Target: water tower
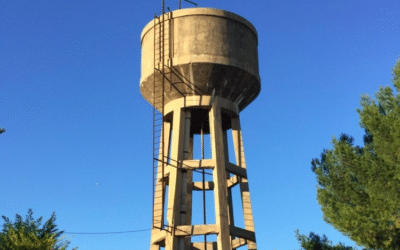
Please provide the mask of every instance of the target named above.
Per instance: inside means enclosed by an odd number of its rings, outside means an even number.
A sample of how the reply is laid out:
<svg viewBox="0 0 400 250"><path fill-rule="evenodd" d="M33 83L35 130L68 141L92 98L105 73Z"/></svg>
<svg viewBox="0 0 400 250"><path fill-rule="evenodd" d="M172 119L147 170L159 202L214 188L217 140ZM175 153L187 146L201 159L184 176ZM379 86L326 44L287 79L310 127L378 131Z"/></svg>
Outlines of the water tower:
<svg viewBox="0 0 400 250"><path fill-rule="evenodd" d="M182 250L197 249L233 250L245 246L252 250L257 249L241 129L240 124L239 113L255 99L260 91L260 80L258 67L257 32L251 23L238 15L227 11L209 8L194 8L180 9L165 13L163 5L160 16L155 15L153 20L146 25L141 34L142 57L140 89L143 96L153 107L153 222L150 249ZM195 191L203 195L203 220L201 224L193 224L193 209L198 209L192 205ZM209 194L213 195L214 223L207 222L205 198ZM230 162L228 152L227 131L231 131L236 162ZM242 207L233 207L231 189L239 186ZM235 226L233 212L237 209L242 209L244 227ZM204 158L205 136L207 136L212 157ZM194 148L195 138L200 138L201 147ZM194 173L203 177L199 180L193 180ZM207 235L215 235L213 241L207 241ZM199 237L204 240L196 242Z"/></svg>

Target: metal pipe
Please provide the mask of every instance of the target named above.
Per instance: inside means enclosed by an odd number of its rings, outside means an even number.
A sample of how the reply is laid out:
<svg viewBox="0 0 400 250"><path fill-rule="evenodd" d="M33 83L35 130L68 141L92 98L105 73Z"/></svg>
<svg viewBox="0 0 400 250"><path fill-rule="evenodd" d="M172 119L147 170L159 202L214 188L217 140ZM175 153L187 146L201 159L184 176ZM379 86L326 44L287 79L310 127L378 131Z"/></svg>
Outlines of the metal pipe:
<svg viewBox="0 0 400 250"><path fill-rule="evenodd" d="M186 206L187 192L187 188L188 182L192 183L192 180L187 179L191 177L187 172L191 170L181 170L181 182L180 215L180 220L178 225L187 225L188 215L187 217L189 207ZM191 110L184 110L185 118L184 136L183 155L183 160L187 160L191 157L189 151L191 146L190 143L190 137L191 115ZM185 239L182 237L178 237L178 250L184 250L188 248L185 245Z"/></svg>
<svg viewBox="0 0 400 250"><path fill-rule="evenodd" d="M206 225L206 206L205 181L205 170L203 167L202 172L202 184L203 190L202 188L203 196L203 224ZM203 128L204 122L202 122L201 125L201 159L204 159L204 137ZM208 235L204 234L204 249L207 250L207 236Z"/></svg>
<svg viewBox="0 0 400 250"><path fill-rule="evenodd" d="M188 0L183 0L190 3L196 6L196 8L198 4L195 3Z"/></svg>

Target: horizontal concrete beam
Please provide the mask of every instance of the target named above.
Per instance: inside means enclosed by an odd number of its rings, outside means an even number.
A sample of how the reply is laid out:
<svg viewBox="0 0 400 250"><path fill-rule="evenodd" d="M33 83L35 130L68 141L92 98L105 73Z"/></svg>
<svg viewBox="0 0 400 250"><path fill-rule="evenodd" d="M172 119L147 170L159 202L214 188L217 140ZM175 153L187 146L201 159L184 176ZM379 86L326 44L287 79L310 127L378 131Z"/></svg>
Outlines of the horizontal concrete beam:
<svg viewBox="0 0 400 250"><path fill-rule="evenodd" d="M217 225L213 224L214 225L184 225L176 226L175 231L175 235L178 236L190 236L197 235L214 234L218 234L218 230Z"/></svg>
<svg viewBox="0 0 400 250"><path fill-rule="evenodd" d="M204 183L205 188L203 188L203 182L193 182L193 185L192 190L204 190L202 189L209 190L213 190L214 188L214 183L212 182L208 182L208 181Z"/></svg>
<svg viewBox="0 0 400 250"><path fill-rule="evenodd" d="M234 226L230 228L231 234L232 236L236 236L237 237L242 238L255 242L255 233L248 230L236 227L235 228Z"/></svg>
<svg viewBox="0 0 400 250"><path fill-rule="evenodd" d="M166 237L167 231L165 230L156 230L159 232L154 232L153 230L152 234L152 238L151 243L154 244L160 245L165 239Z"/></svg>
<svg viewBox="0 0 400 250"><path fill-rule="evenodd" d="M204 243L205 242L196 242L192 243L192 248L190 249L195 250L217 250L217 242L207 242L206 245L206 249Z"/></svg>
<svg viewBox="0 0 400 250"><path fill-rule="evenodd" d="M226 165L226 170L231 173L238 175L242 177L247 178L247 172L245 168L242 168L236 165L229 162Z"/></svg>
<svg viewBox="0 0 400 250"><path fill-rule="evenodd" d="M208 169L212 169L214 168L216 164L214 159L204 159L202 160L184 160L182 166L183 164L183 168L197 168L201 169L203 168Z"/></svg>
<svg viewBox="0 0 400 250"><path fill-rule="evenodd" d="M164 110L164 114L168 114L173 111L178 107L183 107L187 108L194 107L200 107L209 108L211 107L214 100L210 92L210 95L198 95L182 97L169 102L165 105ZM239 114L239 109L237 105L233 101L223 98L219 96L215 97L214 95L214 99L217 98L220 100L221 109L222 108L236 115L237 117ZM173 59L176 60L176 58Z"/></svg>
<svg viewBox="0 0 400 250"><path fill-rule="evenodd" d="M232 248L234 249L238 248L247 244L247 240L246 240L242 238L237 238L233 240L232 241Z"/></svg>

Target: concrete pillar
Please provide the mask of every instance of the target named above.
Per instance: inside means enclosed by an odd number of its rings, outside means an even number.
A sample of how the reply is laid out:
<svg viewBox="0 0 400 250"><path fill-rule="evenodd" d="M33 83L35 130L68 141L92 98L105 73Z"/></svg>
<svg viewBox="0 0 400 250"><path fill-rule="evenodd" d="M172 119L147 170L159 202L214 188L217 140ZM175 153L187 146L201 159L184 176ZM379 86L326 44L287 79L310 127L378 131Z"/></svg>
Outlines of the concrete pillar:
<svg viewBox="0 0 400 250"><path fill-rule="evenodd" d="M160 246L153 243L154 237L160 232L163 227L164 223L164 207L165 189L166 191L165 179L163 179L168 171L168 167L167 160L169 156L170 148L171 123L165 121L163 122L164 130L163 138L164 142L164 149L162 149L163 143L160 139L160 150L158 159L162 158L162 150L164 151L164 155L166 158L164 161L164 167L161 161L158 163L157 174L156 187L154 200L153 219L153 224L151 244L150 250L160 250Z"/></svg>
<svg viewBox="0 0 400 250"><path fill-rule="evenodd" d="M179 225L191 225L192 203L192 185L193 179L192 175L193 170L186 169L182 171L181 195L180 214L180 218ZM191 114L190 110L184 110L185 116L184 139L183 156L183 160L187 160L192 159L193 153L193 139L191 136L190 128L191 124ZM190 237L180 237L178 250L185 250L191 248L191 242Z"/></svg>
<svg viewBox="0 0 400 250"><path fill-rule="evenodd" d="M226 163L228 160L226 156L226 144L224 141L224 134L222 128L221 109L218 97L213 103L211 109L209 116L210 126L210 132L212 159L215 160L216 164L213 171L214 191L215 205L215 212L216 224L218 228L217 243L218 250L232 250L230 239L229 215L227 198Z"/></svg>
<svg viewBox="0 0 400 250"><path fill-rule="evenodd" d="M244 219L245 229L251 232L255 232L254 225L250 196L249 186L248 181L246 177L239 177L240 183L240 189L242 202L242 206ZM235 152L236 161L236 165L246 170L246 166L245 159L242 134L240 124L240 120L238 116L231 119L233 141ZM248 250L258 250L255 241L248 240Z"/></svg>
<svg viewBox="0 0 400 250"><path fill-rule="evenodd" d="M170 167L169 176L168 210L167 215L168 225L168 229L165 241L165 250L178 250L178 239L175 235L176 226L179 225L180 220L181 204L181 192L182 176L181 163L183 159L184 140L185 124L185 113L181 106L173 110L173 132L172 137L171 160L171 164L176 167Z"/></svg>

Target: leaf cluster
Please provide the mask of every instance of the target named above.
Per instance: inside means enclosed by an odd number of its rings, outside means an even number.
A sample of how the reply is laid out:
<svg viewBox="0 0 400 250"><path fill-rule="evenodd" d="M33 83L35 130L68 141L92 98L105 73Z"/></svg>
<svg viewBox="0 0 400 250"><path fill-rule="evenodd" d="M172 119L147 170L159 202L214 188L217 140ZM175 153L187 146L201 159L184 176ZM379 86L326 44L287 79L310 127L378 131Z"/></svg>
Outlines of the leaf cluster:
<svg viewBox="0 0 400 250"><path fill-rule="evenodd" d="M32 215L33 215L32 209L29 209L28 214L24 222L22 218L18 213L13 224L8 217L2 216L5 222L1 233L0 231L0 250L66 250L70 242L69 240L63 241L64 237L60 237L65 231L58 231L57 227L55 224L56 217L54 212L51 216L50 219L46 221L42 228L40 228L41 222L43 218L41 217L35 221ZM77 248L72 249L76 250Z"/></svg>
<svg viewBox="0 0 400 250"><path fill-rule="evenodd" d="M339 244L334 245L333 246L331 241L324 235L321 237L318 235L312 232L307 236L299 233L299 229L294 232L296 233L296 237L302 248L302 250L355 250L357 249L349 246L345 246L343 243L339 242ZM362 250L366 250L368 249L364 249Z"/></svg>

